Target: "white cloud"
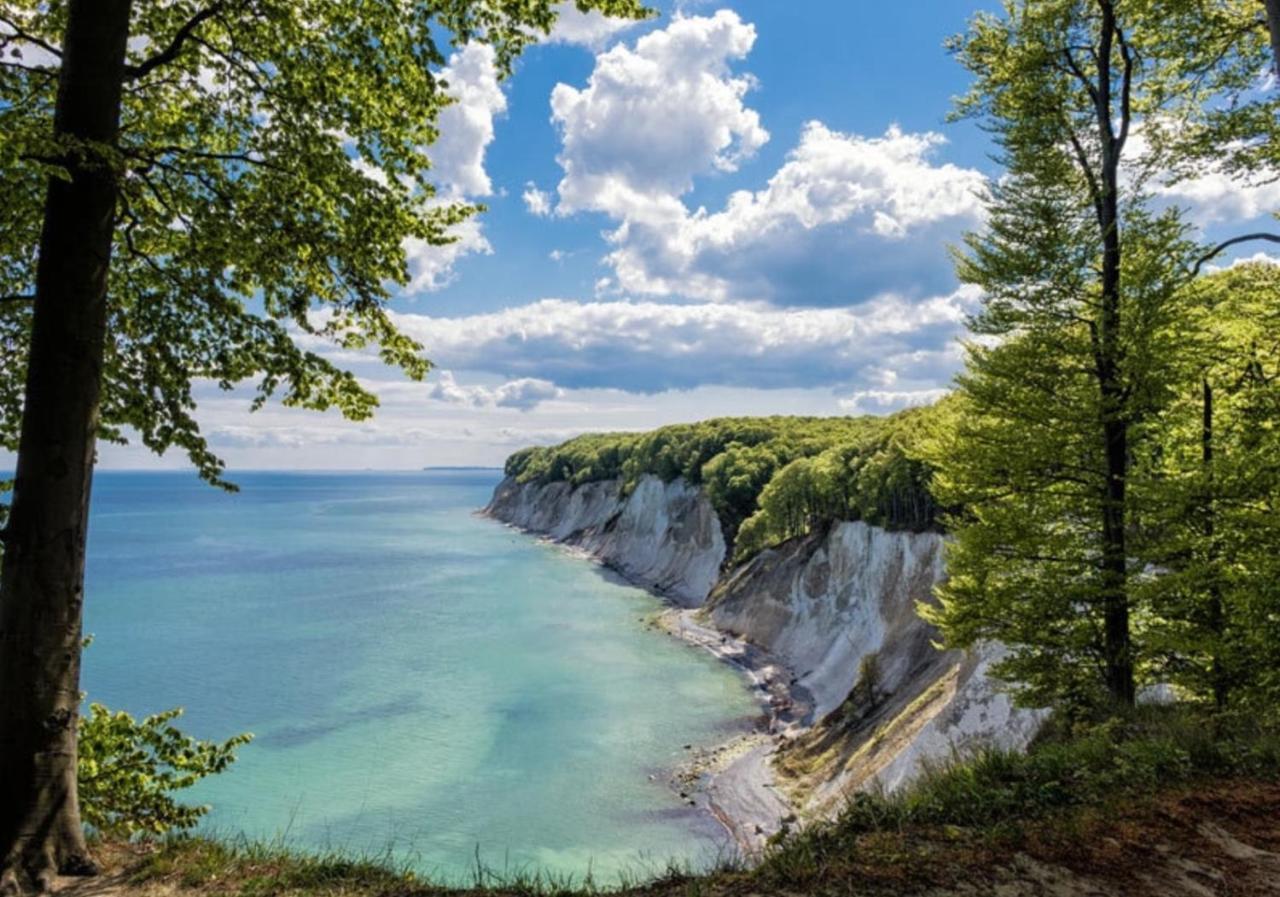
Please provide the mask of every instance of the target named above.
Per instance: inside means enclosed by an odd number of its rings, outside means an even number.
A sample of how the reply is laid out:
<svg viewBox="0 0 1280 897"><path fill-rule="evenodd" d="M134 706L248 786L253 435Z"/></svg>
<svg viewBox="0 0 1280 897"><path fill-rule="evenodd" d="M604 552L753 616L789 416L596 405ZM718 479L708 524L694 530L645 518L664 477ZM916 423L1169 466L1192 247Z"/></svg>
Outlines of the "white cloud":
<svg viewBox="0 0 1280 897"><path fill-rule="evenodd" d="M645 294L683 294L712 299L746 298L819 305L848 303L851 291L915 284L935 290L952 278L945 244L981 221L986 178L979 172L947 163L935 164L931 157L944 140L938 133L908 134L893 126L882 137L868 138L836 132L819 122L808 123L797 146L763 190L734 192L720 213L691 212L674 202L667 216L628 219L609 237L616 247L608 257L624 290Z"/></svg>
<svg viewBox="0 0 1280 897"><path fill-rule="evenodd" d="M829 305L848 303L850 296L894 288L925 294L948 288L954 281L945 245L982 220L985 177L978 171L933 160L944 139L936 133L910 134L894 126L879 138L840 133L815 120L806 125L797 144L763 189L736 191L719 212L690 207L686 199L700 176L734 170L770 138L757 113L744 104L755 79L732 71L731 64L746 57L755 42L755 29L729 10L707 17L677 17L668 27L599 55L585 87L558 84L551 95L553 118L562 134L558 212L603 211L619 224L606 235L612 247L605 259L614 274L606 289L641 295L675 295L708 300L760 300L788 304Z"/></svg>
<svg viewBox="0 0 1280 897"><path fill-rule="evenodd" d="M1189 210L1193 219L1202 226L1227 221L1249 220L1280 211L1280 180L1263 181L1253 184L1231 177L1220 169L1210 168L1197 177L1159 185L1155 189L1156 196L1169 200Z"/></svg>
<svg viewBox="0 0 1280 897"><path fill-rule="evenodd" d="M1233 258L1229 262L1216 264L1210 263L1205 265L1204 269L1205 273L1212 273L1246 264L1261 264L1280 265L1280 257L1268 253L1264 251L1259 251L1250 256Z"/></svg>
<svg viewBox="0 0 1280 897"><path fill-rule="evenodd" d="M630 19L607 16L595 9L582 13L571 0L564 0L557 6L557 20L550 33L545 39L545 43L559 43L583 46L595 50L600 49L621 32L636 26L638 22Z"/></svg>
<svg viewBox="0 0 1280 897"><path fill-rule="evenodd" d="M427 390L427 396L436 400L475 408L494 407L530 411L543 402L561 398L564 392L549 381L536 378L523 378L507 382L495 388L478 385L466 386L459 384L451 371L444 370L432 375L433 379Z"/></svg>
<svg viewBox="0 0 1280 897"><path fill-rule="evenodd" d="M507 102L498 80L493 48L480 42L471 42L453 53L448 64L440 73L454 102L441 111L439 117L440 138L429 150L433 165L433 179L439 190L439 203L467 201L492 195L493 185L484 165L487 149L494 138L494 118L506 111ZM455 265L463 257L473 254L493 254L492 246L484 235L481 222L473 217L453 226L454 243L436 246L417 239L405 241L409 264L411 293L442 289L456 278Z"/></svg>
<svg viewBox="0 0 1280 897"><path fill-rule="evenodd" d="M551 214L552 209L550 195L545 191L541 190L532 182L528 182L522 195L525 206L528 212L538 217L545 217Z"/></svg>
<svg viewBox="0 0 1280 897"><path fill-rule="evenodd" d="M456 238L454 242L442 245L432 245L414 237L404 242L404 247L408 260L410 277L409 292L435 291L445 287L456 279L455 265L463 257L474 254L491 255L494 249L484 235L481 222L472 216L454 226L450 233Z"/></svg>
<svg viewBox="0 0 1280 897"><path fill-rule="evenodd" d="M1202 227L1226 221L1244 221L1280 212L1280 172L1273 170L1254 171L1249 178L1234 177L1217 164L1208 163L1202 165L1194 176L1176 177L1157 173L1147 187L1157 199L1180 206L1188 212L1190 220ZM1139 123L1130 136L1126 150L1128 165L1122 172L1128 182L1132 181L1134 172L1148 170L1156 165L1144 125Z"/></svg>
<svg viewBox="0 0 1280 897"><path fill-rule="evenodd" d="M448 65L440 73L454 102L439 113L439 138L431 149L436 181L446 195L453 197L484 197L492 194L491 181L484 166L486 149L494 138L494 118L506 111L507 101L498 81L494 51L489 45L472 41L451 55Z"/></svg>
<svg viewBox="0 0 1280 897"><path fill-rule="evenodd" d="M842 409L855 414L881 414L906 408L930 404L945 396L950 390L943 388L898 391L890 390L862 390L854 392L849 398L840 400L839 404Z"/></svg>
<svg viewBox="0 0 1280 897"><path fill-rule="evenodd" d="M643 215L651 205L669 208L674 198L692 189L694 176L718 170L732 171L769 139L756 112L744 106L743 98L754 84L752 77L732 74L729 64L746 56L755 41L755 29L729 10L722 10L710 17L676 18L669 26L640 37L633 46L619 45L597 57L595 68L582 90L560 83L551 92L552 118L561 130L563 147L559 159L565 174L558 187L560 213L594 209L620 217Z"/></svg>
<svg viewBox="0 0 1280 897"><path fill-rule="evenodd" d="M966 315L975 310L979 294L969 287L920 302L888 294L850 308L788 310L717 303L689 304L613 301L577 302L553 299L491 313L451 319L395 313L396 324L427 347L427 354L447 369L483 371L502 378L544 378L567 388L614 388L641 394L714 385L772 389L825 387L878 388L901 379L908 388L941 387L960 364L955 339L963 332Z"/></svg>

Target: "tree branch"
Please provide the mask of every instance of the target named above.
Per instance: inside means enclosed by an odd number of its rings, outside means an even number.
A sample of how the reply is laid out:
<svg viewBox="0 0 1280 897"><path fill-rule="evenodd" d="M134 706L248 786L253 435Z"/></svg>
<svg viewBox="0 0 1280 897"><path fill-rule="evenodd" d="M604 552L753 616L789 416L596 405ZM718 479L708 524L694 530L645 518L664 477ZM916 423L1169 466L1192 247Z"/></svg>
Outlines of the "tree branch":
<svg viewBox="0 0 1280 897"><path fill-rule="evenodd" d="M62 54L60 49L25 31L12 19L7 16L0 15L0 22L12 29L13 34L0 36L6 38L16 38L34 45L60 58ZM9 40L0 41L0 46L5 46L9 44Z"/></svg>
<svg viewBox="0 0 1280 897"><path fill-rule="evenodd" d="M1118 158L1123 150L1129 135L1132 119L1131 103L1133 72L1135 61L1135 56L1128 43L1121 28L1117 24L1115 32L1122 55L1123 65L1121 105L1121 127L1119 135L1116 139L1116 153Z"/></svg>
<svg viewBox="0 0 1280 897"><path fill-rule="evenodd" d="M125 73L125 80L135 80L144 76L154 69L173 61L180 53L187 40L191 38L195 30L205 21L217 15L227 6L226 0L217 0L209 6L201 10L179 28L170 42L164 49L136 65L126 66Z"/></svg>
<svg viewBox="0 0 1280 897"><path fill-rule="evenodd" d="M1261 240L1280 244L1280 235L1263 232L1258 232L1235 237L1221 243L1211 249L1197 260L1191 271L1192 279L1198 275L1203 265L1210 261L1232 246L1246 242Z"/></svg>
<svg viewBox="0 0 1280 897"><path fill-rule="evenodd" d="M36 296L32 295L0 295L0 305L9 303L16 304L22 304L34 302Z"/></svg>

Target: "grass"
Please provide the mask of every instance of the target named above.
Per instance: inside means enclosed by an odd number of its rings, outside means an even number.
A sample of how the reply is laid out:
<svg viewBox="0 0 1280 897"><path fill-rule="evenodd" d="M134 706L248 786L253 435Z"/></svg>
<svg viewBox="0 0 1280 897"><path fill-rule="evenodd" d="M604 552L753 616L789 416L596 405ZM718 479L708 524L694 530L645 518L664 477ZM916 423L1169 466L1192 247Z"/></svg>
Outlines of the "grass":
<svg viewBox="0 0 1280 897"><path fill-rule="evenodd" d="M673 866L650 881L625 880L613 886L530 870L496 871L477 864L470 887L459 891L419 879L407 864L387 855L297 854L282 846L190 838L173 839L135 851L127 873L134 884L163 882L185 888L255 897L302 894L420 897L449 894L575 897L619 890L645 895L840 894L906 893L987 874L1018 853L1039 851L1068 862L1091 842L1116 842L1120 829L1128 831L1127 850L1140 852L1158 837L1179 838L1169 820L1201 812L1225 816L1256 811L1280 833L1280 725L1257 716L1216 716L1185 708L1148 707L1099 724L1047 732L1026 754L989 750L928 769L912 787L893 793L855 794L839 818L790 833L771 845L754 869L728 866L700 876Z"/></svg>

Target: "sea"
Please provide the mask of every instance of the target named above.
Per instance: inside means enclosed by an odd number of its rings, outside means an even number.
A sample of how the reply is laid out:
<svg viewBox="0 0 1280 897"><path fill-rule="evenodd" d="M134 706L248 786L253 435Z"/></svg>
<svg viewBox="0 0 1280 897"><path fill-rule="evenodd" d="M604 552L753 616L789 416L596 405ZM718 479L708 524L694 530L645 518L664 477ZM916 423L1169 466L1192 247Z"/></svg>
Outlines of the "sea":
<svg viewBox="0 0 1280 897"><path fill-rule="evenodd" d="M580 556L477 515L501 477L499 470L429 470L401 473L240 473L235 495L211 488L185 472L99 472L94 481L88 554L83 687L88 699L140 716L182 706L181 728L204 740L253 733L233 767L186 792L185 801L210 805L203 832L299 850L382 858L442 883L471 883L480 869L504 878L535 875L608 885L660 873L670 865L703 869L733 852L723 828L672 790L669 774L697 748L726 739L760 713L744 679L728 666L650 626L662 603Z"/></svg>

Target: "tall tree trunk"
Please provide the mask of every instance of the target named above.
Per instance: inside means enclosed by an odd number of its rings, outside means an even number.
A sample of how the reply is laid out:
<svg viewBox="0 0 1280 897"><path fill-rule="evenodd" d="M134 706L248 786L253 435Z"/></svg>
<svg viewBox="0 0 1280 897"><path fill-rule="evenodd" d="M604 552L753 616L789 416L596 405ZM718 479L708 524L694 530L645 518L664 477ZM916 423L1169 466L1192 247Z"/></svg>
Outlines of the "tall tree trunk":
<svg viewBox="0 0 1280 897"><path fill-rule="evenodd" d="M1280 79L1280 0L1264 0L1274 64L1274 73Z"/></svg>
<svg viewBox="0 0 1280 897"><path fill-rule="evenodd" d="M68 138L65 165L71 179L49 179L37 268L36 293L15 483L0 580L0 887L8 891L49 890L55 873L92 874L94 869L85 845L76 790L77 736L84 560L106 332L106 288L117 198L116 175L97 147L113 144L117 138L131 0L70 0L54 122L56 134Z"/></svg>
<svg viewBox="0 0 1280 897"><path fill-rule="evenodd" d="M1121 135L1116 135L1112 91L1112 54L1119 35L1113 4L1104 0L1098 54L1099 75L1095 101L1102 157L1097 214L1103 251L1099 321L1099 376L1106 475L1102 506L1102 573L1106 684L1112 699L1122 705L1133 705L1135 696L1127 570L1127 498L1129 414L1121 374L1123 367L1121 332L1122 307L1119 196L1119 165L1129 118L1128 97L1130 71L1126 64L1121 91Z"/></svg>

